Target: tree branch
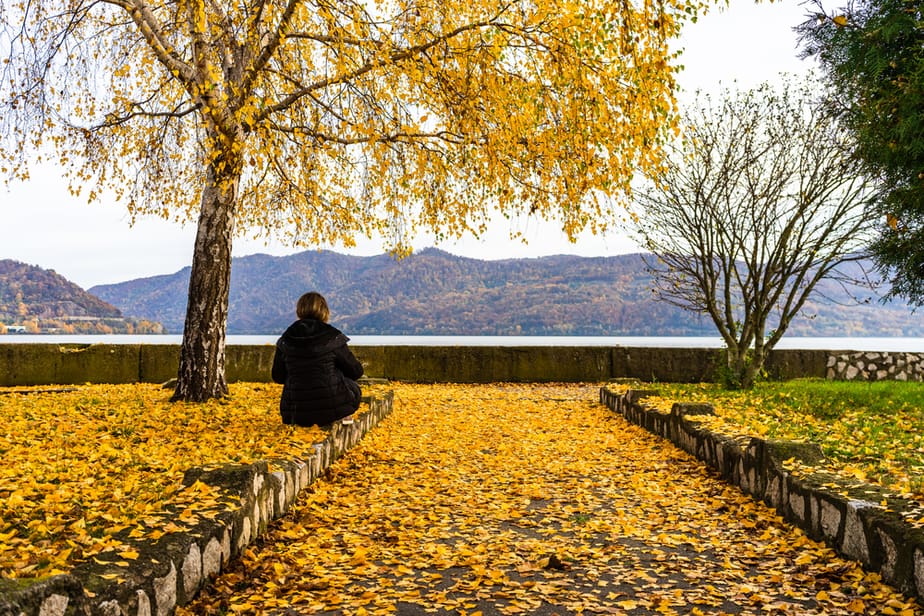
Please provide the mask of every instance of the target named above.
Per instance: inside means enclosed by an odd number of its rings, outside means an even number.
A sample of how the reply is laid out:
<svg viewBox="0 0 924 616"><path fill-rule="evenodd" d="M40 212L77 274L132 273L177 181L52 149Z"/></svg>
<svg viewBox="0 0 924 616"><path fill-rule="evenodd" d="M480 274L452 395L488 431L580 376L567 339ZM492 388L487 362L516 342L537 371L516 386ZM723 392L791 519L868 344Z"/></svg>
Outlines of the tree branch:
<svg viewBox="0 0 924 616"><path fill-rule="evenodd" d="M163 66L175 77L179 78L189 90L190 85L195 81L195 70L176 54L164 35L161 27L156 17L143 0L101 0L101 2L122 8L129 15L138 28L140 33Z"/></svg>
<svg viewBox="0 0 924 616"><path fill-rule="evenodd" d="M250 94L257 77L266 67L271 59L273 58L286 35L286 31L299 5L302 0L288 0L279 23L273 32L269 34L268 39L250 66L245 68L240 86L239 99L243 100ZM263 13L263 1L261 0L259 8L251 26L255 41L261 41L263 37L260 31L260 24Z"/></svg>
<svg viewBox="0 0 924 616"><path fill-rule="evenodd" d="M349 82L378 68L392 64L396 64L421 54L434 47L458 36L463 33L494 25L488 21L483 21L461 26L451 31L424 43L391 53L385 58L369 61L354 70L322 80L302 87L286 96L277 104L269 106L255 117L256 121L261 121L278 112L286 110L302 98L311 93L339 83Z"/></svg>

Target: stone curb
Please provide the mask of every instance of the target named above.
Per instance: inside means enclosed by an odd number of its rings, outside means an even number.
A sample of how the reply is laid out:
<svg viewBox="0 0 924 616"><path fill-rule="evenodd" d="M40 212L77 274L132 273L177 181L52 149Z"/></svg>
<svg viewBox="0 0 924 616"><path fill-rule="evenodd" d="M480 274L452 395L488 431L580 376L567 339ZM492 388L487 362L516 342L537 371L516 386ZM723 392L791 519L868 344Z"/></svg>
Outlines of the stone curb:
<svg viewBox="0 0 924 616"><path fill-rule="evenodd" d="M191 486L198 481L218 490L222 500L209 517L188 525L184 532L169 533L152 542L117 534L119 540L138 555L132 561L114 552L103 552L88 562L79 564L68 574L54 576L36 581L14 581L16 588L0 587L0 616L60 616L83 615L122 616L166 616L173 613L176 607L190 602L205 584L261 534L272 521L284 515L303 489L321 476L335 460L358 444L364 435L392 411L394 395L390 393L370 399L368 411L358 416L352 424L335 423L328 436L300 459L259 461L252 464L235 464L190 469L184 478L184 485ZM180 519L183 508L168 510L168 519Z"/></svg>
<svg viewBox="0 0 924 616"><path fill-rule="evenodd" d="M670 441L716 470L725 481L737 486L744 492L774 508L788 522L802 529L811 538L823 541L842 556L858 562L868 571L879 573L885 581L907 595L924 603L924 528L912 524L905 516L924 520L924 508L917 502L899 497L879 486L848 481L842 477L822 472L796 476L785 469L784 461L794 458L812 466L825 460L817 444L773 440L744 436L731 437L712 432L688 417L714 413L712 405L675 403L669 414L646 406L643 398L658 393L651 390L629 390L621 396L602 387L600 393L600 402L625 417L628 421Z"/></svg>

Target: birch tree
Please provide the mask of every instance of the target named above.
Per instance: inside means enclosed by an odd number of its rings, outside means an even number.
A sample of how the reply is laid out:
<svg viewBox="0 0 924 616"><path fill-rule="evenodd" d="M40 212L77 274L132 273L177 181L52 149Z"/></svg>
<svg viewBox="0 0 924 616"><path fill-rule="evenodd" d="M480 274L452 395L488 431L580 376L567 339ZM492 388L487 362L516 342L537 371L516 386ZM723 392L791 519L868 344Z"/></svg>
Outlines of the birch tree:
<svg viewBox="0 0 924 616"><path fill-rule="evenodd" d="M0 165L8 179L28 179L29 167L44 158L62 166L74 194L92 201L107 189L125 204L132 217L152 215L197 224L176 399L200 401L225 395L224 354L232 240L243 233L278 237L297 245L352 245L358 236L381 237L398 252L423 228L442 238L484 231L493 211L506 216L531 215L558 221L569 236L602 229L628 191L633 172L653 167L674 112L674 56L668 45L685 20L701 9L696 0L554 0L546 3L529 0L233 0L17 0L0 8L0 44L5 51L0 88Z"/></svg>

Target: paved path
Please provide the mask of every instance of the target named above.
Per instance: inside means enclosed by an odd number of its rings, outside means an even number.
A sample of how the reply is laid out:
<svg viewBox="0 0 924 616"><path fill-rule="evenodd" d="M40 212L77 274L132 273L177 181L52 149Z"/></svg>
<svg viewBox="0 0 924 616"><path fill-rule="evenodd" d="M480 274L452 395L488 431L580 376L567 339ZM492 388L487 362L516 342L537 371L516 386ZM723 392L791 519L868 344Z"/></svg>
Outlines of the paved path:
<svg viewBox="0 0 924 616"><path fill-rule="evenodd" d="M310 488L297 509L215 583L209 593L179 614L258 613L292 616L307 614L629 614L924 614L923 610L860 569L781 521L772 511L719 480L690 456L621 419L596 402L596 386L530 385L489 386L396 386L396 410L322 480Z"/></svg>

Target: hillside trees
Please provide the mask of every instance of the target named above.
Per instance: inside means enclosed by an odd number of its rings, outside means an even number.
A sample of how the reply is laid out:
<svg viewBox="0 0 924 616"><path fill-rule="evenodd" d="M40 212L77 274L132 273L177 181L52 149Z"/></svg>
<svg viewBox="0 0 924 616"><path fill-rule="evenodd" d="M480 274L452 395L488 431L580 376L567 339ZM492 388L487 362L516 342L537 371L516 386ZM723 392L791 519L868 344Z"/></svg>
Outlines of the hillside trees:
<svg viewBox="0 0 924 616"><path fill-rule="evenodd" d="M857 152L867 165L869 172L883 181L885 196L878 211L879 223L878 234L872 246L872 253L883 272L889 277L893 294L907 297L913 304L924 305L924 10L918 0L857 0L838 8L826 8L820 0L814 2L816 18L802 25L800 29L804 54L818 58L837 94L839 118L854 137Z"/></svg>
<svg viewBox="0 0 924 616"><path fill-rule="evenodd" d="M863 259L862 250L870 238L866 209L876 196L876 186L864 178L859 161L852 155L848 138L824 107L812 101L818 89L789 83L775 90L767 84L747 92L729 92L719 102L703 96L700 107L683 113L683 137L667 155L664 170L638 192L638 230L657 260L651 264L660 298L679 307L710 316L725 344L729 385L751 387L769 354L821 279L838 279L840 267Z"/></svg>
<svg viewBox="0 0 924 616"><path fill-rule="evenodd" d="M260 0L209 3L199 0L45 0L2 7L0 42L8 50L0 92L3 170L13 178L26 178L37 153L68 167L72 189L92 200L109 187L134 216L150 214L185 221L198 217L176 399L199 400L225 395L224 348L232 238L240 233L279 234L297 244L352 243L358 235L383 235L399 251L418 228L431 229L439 238L484 230L490 213L537 215L558 220L569 235L603 226L636 170L651 168L673 113L673 56L667 45L685 19L699 10L697 0L611 3L604 0L533 2L514 0L289 0L277 3Z"/></svg>

